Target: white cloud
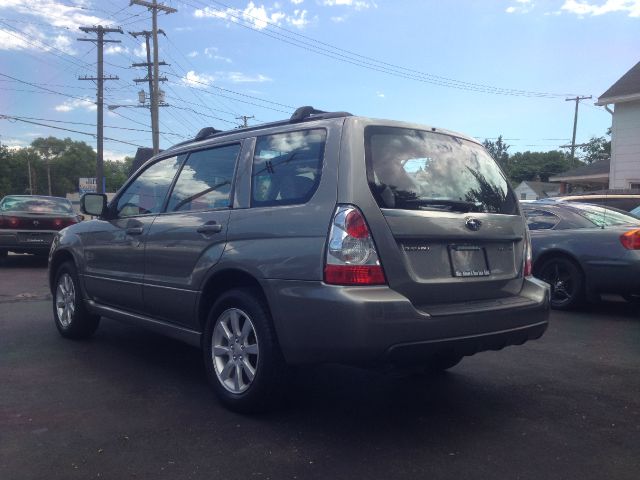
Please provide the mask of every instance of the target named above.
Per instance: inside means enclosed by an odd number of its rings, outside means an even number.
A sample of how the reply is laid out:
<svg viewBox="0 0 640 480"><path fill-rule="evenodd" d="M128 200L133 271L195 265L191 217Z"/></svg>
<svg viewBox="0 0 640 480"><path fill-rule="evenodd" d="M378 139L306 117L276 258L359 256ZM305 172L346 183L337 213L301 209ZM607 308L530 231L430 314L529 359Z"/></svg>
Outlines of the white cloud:
<svg viewBox="0 0 640 480"><path fill-rule="evenodd" d="M221 61L227 63L232 63L232 60L230 58L219 55L216 53L220 50L216 47L208 47L203 50L203 55L210 59Z"/></svg>
<svg viewBox="0 0 640 480"><path fill-rule="evenodd" d="M385 94L382 92L378 92L380 91L376 92L376 96L379 98L385 98Z"/></svg>
<svg viewBox="0 0 640 480"><path fill-rule="evenodd" d="M511 14L516 13L521 14L525 14L531 12L535 7L535 3L530 0L515 0L515 5L512 5L506 8L505 12Z"/></svg>
<svg viewBox="0 0 640 480"><path fill-rule="evenodd" d="M118 152L119 151L104 150L103 153L103 158L106 160L120 161L124 161L124 160L127 155L126 153ZM135 155L135 154L134 150L128 155L131 156Z"/></svg>
<svg viewBox="0 0 640 480"><path fill-rule="evenodd" d="M235 83L260 83L272 81L272 79L264 75L258 74L253 76L241 73L242 72L229 72L225 75L229 80Z"/></svg>
<svg viewBox="0 0 640 480"><path fill-rule="evenodd" d="M640 17L640 0L607 0L603 2L591 2L584 0L566 0L559 10L575 14L579 16L597 16L616 12L627 13L629 17Z"/></svg>
<svg viewBox="0 0 640 480"><path fill-rule="evenodd" d="M95 111L97 108L94 101L87 99L72 99L54 107L56 111L61 112L69 112L81 108L90 111Z"/></svg>
<svg viewBox="0 0 640 480"><path fill-rule="evenodd" d="M304 0L290 0L292 4L297 5L298 5L304 2Z"/></svg>
<svg viewBox="0 0 640 480"><path fill-rule="evenodd" d="M329 7L340 6L353 8L356 10L362 10L370 8L377 8L377 4L373 1L367 0L323 0L323 5Z"/></svg>
<svg viewBox="0 0 640 480"><path fill-rule="evenodd" d="M284 22L301 29L309 23L306 17L307 13L306 10L295 9L291 15L280 10L281 5L276 2L272 8L268 8L263 5L258 6L251 0L247 5L244 10L229 8L223 10L207 7L193 11L196 18L215 18L225 20L232 23L237 23L241 21L250 24L254 29L261 30L266 28L271 24L281 25Z"/></svg>
<svg viewBox="0 0 640 480"><path fill-rule="evenodd" d="M191 58L193 58L199 55L199 52L197 51L193 51L187 54L187 56Z"/></svg>
<svg viewBox="0 0 640 480"><path fill-rule="evenodd" d="M211 84L215 79L215 77L207 74L198 74L192 70L187 72L185 76L181 78L182 83L187 86L198 88L203 88Z"/></svg>
<svg viewBox="0 0 640 480"><path fill-rule="evenodd" d="M146 53L146 44L145 42L141 42L138 47L134 48L133 53L136 57L142 58L146 59L147 54Z"/></svg>
<svg viewBox="0 0 640 480"><path fill-rule="evenodd" d="M335 23L341 23L346 21L347 17L348 16L334 16L330 17L331 21Z"/></svg>
<svg viewBox="0 0 640 480"><path fill-rule="evenodd" d="M120 53L126 54L130 53L128 47L124 47L120 45L110 45L105 48L104 53L107 55L112 55Z"/></svg>

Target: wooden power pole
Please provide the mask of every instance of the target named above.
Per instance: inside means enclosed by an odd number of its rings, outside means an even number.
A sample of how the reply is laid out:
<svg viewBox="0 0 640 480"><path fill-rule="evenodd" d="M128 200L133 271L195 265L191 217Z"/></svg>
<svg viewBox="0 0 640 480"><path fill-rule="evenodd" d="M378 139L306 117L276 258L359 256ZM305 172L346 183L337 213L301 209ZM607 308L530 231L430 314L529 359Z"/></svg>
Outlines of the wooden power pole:
<svg viewBox="0 0 640 480"><path fill-rule="evenodd" d="M154 33L150 31L143 31L139 32L129 32L135 39L139 36L145 36L145 41L147 62L141 63L135 63L131 65L134 67L147 67L147 76L144 78L133 79L135 83L147 82L149 90L149 105L151 113L151 123L153 152L155 156L159 151L159 115L153 113L158 111L158 107L167 105L159 102L159 98L154 95L154 75L153 71L154 63L151 62L151 56L150 39ZM162 77L157 81L167 81L166 77ZM168 65L163 61L158 63L160 65ZM163 30L158 30L158 33L164 34Z"/></svg>
<svg viewBox="0 0 640 480"><path fill-rule="evenodd" d="M111 76L105 77L103 71L103 49L104 43L119 43L119 40L112 40L103 38L105 33L124 33L120 28L106 28L100 25L96 27L79 27L84 33L96 33L96 38L81 38L77 41L84 41L95 42L97 47L97 77L79 77L79 80L89 80L97 82L97 151L96 176L96 188L98 193L104 193L104 179L103 152L103 117L104 95L104 80L119 80L118 76Z"/></svg>
<svg viewBox="0 0 640 480"><path fill-rule="evenodd" d="M571 152L570 154L572 163L575 157L576 142L575 144L576 138L578 111L579 101L585 99L591 99L593 96L575 96L577 97L564 99L567 101L575 101L575 110L574 119L572 140L571 147Z"/></svg>
<svg viewBox="0 0 640 480"><path fill-rule="evenodd" d="M153 43L153 68L151 100L152 131L153 145L153 152L155 156L159 151L159 64L158 41L157 14L159 9L167 14L178 12L175 8L169 7L163 4L157 3L157 0L148 1L142 0L131 0L130 5L139 5L148 8L152 13L152 27L151 36ZM149 51L147 46L147 53Z"/></svg>

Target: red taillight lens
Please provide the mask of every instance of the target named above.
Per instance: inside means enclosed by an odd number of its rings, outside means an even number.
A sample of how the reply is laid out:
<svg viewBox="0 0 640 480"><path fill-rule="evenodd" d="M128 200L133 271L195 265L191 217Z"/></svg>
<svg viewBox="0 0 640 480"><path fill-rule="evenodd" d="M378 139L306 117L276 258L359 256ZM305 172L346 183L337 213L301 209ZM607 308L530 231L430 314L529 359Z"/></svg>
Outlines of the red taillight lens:
<svg viewBox="0 0 640 480"><path fill-rule="evenodd" d="M365 238L369 236L369 231L363 216L358 210L352 210L345 216L345 221L346 233L354 238L361 239Z"/></svg>
<svg viewBox="0 0 640 480"><path fill-rule="evenodd" d="M376 248L363 215L356 207L348 205L341 205L336 208L329 234L327 251L324 272L325 283L337 285L378 285L387 284L383 269L380 263Z"/></svg>
<svg viewBox="0 0 640 480"><path fill-rule="evenodd" d="M529 232L527 232L525 238L524 260L524 264L523 275L527 277L532 275L532 249L531 240Z"/></svg>
<svg viewBox="0 0 640 480"><path fill-rule="evenodd" d="M325 282L330 284L347 285L378 285L387 283L381 265L362 266L352 265L326 265L324 273L325 275Z"/></svg>
<svg viewBox="0 0 640 480"><path fill-rule="evenodd" d="M17 228L20 224L20 219L16 217L9 217L7 220L7 226L10 228Z"/></svg>
<svg viewBox="0 0 640 480"><path fill-rule="evenodd" d="M631 250L640 250L640 229L635 229L625 233L620 236L620 241L624 248Z"/></svg>

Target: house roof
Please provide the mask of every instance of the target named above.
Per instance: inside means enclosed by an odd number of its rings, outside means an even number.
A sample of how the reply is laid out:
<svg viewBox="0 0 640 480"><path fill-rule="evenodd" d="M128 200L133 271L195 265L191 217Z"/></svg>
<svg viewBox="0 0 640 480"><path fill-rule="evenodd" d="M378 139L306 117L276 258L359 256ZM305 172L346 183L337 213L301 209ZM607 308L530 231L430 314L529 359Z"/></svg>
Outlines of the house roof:
<svg viewBox="0 0 640 480"><path fill-rule="evenodd" d="M557 193L560 187L558 183L545 182L537 181L523 181L522 183L526 184L530 188L540 197L544 197L549 196L550 193Z"/></svg>
<svg viewBox="0 0 640 480"><path fill-rule="evenodd" d="M608 179L610 168L610 159L606 159L597 161L590 164L581 166L558 174L549 178L550 181L560 182L584 180L590 180L594 181Z"/></svg>
<svg viewBox="0 0 640 480"><path fill-rule="evenodd" d="M640 62L638 62L606 91L601 95L595 105L603 105L613 103L619 103L636 100L640 100Z"/></svg>

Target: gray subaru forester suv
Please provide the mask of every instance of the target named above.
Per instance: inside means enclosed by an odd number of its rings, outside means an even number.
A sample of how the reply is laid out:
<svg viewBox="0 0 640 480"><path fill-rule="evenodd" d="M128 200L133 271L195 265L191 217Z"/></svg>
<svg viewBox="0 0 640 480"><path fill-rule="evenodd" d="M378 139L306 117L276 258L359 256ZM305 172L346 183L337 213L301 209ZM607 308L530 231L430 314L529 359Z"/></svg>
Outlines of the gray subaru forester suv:
<svg viewBox="0 0 640 480"><path fill-rule="evenodd" d="M205 127L193 140L178 144L148 161L129 180L108 205L104 195L86 194L81 201L83 212L98 218L65 228L55 238L50 252L49 269L55 324L64 338L86 338L95 331L102 316L143 326L201 347L208 378L223 404L237 411L252 411L274 405L287 387L289 366L330 362L362 365L421 366L434 370L450 368L465 356L539 338L548 326L549 286L531 277L529 235L517 201L502 171L479 143L460 134L420 125L358 117L342 112L325 112L302 106L289 120L224 132Z"/></svg>

